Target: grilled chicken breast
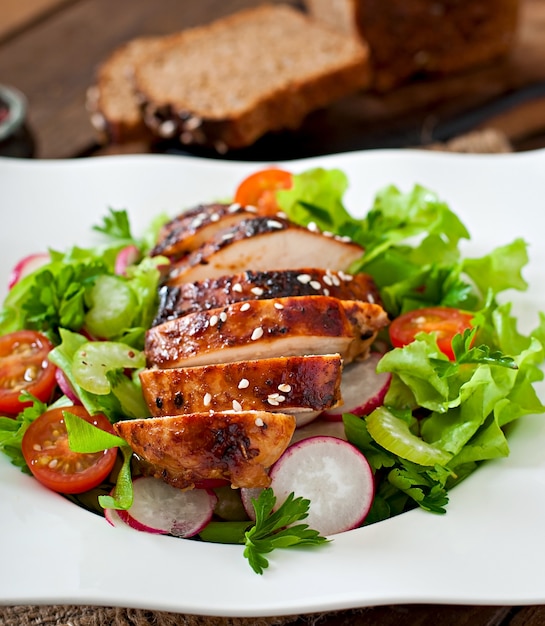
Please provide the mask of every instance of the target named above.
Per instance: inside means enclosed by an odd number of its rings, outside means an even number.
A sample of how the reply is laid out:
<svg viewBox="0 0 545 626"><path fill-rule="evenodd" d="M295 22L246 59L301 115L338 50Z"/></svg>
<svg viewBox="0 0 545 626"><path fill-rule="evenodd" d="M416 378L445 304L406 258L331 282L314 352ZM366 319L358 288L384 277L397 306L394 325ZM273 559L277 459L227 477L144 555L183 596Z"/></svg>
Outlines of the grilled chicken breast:
<svg viewBox="0 0 545 626"><path fill-rule="evenodd" d="M165 282L171 286L237 273L250 269L258 271L289 269L301 267L321 267L333 270L345 270L363 254L363 249L355 243L309 230L280 217L256 217L240 221L233 227L220 230L212 239L205 243L178 262L172 265Z"/></svg>
<svg viewBox="0 0 545 626"><path fill-rule="evenodd" d="M177 258L194 250L216 235L218 231L231 227L243 219L247 219L255 216L256 207L244 207L239 204L214 203L205 205L199 205L179 215L164 225L159 234L158 241L151 252L151 256L162 255L172 258Z"/></svg>
<svg viewBox="0 0 545 626"><path fill-rule="evenodd" d="M341 402L340 389L342 361L339 355L310 355L304 356L269 358L184 368L143 370L140 375L144 396L152 416L163 416L212 411L219 412L233 410L261 410L294 414L298 423L306 418L309 411L322 411L337 405Z"/></svg>
<svg viewBox="0 0 545 626"><path fill-rule="evenodd" d="M356 358L365 356L378 331L388 323L387 316L381 305L366 302L341 300L328 296L301 296L265 300L247 301L208 311L201 311L168 321L149 329L146 334L145 350L149 367L170 368L203 365L275 357L314 354L339 354L346 364Z"/></svg>
<svg viewBox="0 0 545 626"><path fill-rule="evenodd" d="M234 487L266 487L271 483L266 470L280 457L288 445L295 429L295 418L290 415L260 411L245 412L217 413L211 412L190 414L171 417L163 417L122 421L114 425L117 434L126 440L136 455L143 461L146 472L182 489L193 488L196 482L208 479L228 479Z"/></svg>
<svg viewBox="0 0 545 626"><path fill-rule="evenodd" d="M301 268L276 271L246 271L238 274L188 283L170 287L166 285L159 289L159 308L153 325L200 310L216 308L242 301L304 295L328 295L344 300L359 300L374 303L380 303L380 296L372 278L367 274L350 275L341 271L313 268Z"/></svg>

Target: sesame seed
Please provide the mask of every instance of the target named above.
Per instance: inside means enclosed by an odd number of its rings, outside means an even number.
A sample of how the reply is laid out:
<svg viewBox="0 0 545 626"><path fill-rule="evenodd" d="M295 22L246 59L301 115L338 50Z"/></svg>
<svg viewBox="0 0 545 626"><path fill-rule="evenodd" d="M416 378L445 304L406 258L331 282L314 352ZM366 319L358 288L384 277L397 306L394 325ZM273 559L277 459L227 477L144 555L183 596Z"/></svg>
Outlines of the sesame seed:
<svg viewBox="0 0 545 626"><path fill-rule="evenodd" d="M216 222L220 220L220 215L217 213L212 213L210 216L210 221L212 222Z"/></svg>
<svg viewBox="0 0 545 626"><path fill-rule="evenodd" d="M246 211L252 213L257 213L258 211L256 207L252 205L246 205L245 208Z"/></svg>
<svg viewBox="0 0 545 626"><path fill-rule="evenodd" d="M290 385L286 383L283 383L278 386L278 390L285 393L289 393L290 392L292 388L291 385Z"/></svg>
<svg viewBox="0 0 545 626"><path fill-rule="evenodd" d="M308 284L311 280L311 276L308 274L301 274L297 276L297 280L301 283L304 284Z"/></svg>
<svg viewBox="0 0 545 626"><path fill-rule="evenodd" d="M309 222L307 226L307 229L312 232L318 232L319 230L317 224L314 222Z"/></svg>
<svg viewBox="0 0 545 626"><path fill-rule="evenodd" d="M228 213L235 213L241 209L241 205L238 203L232 203L228 208Z"/></svg>
<svg viewBox="0 0 545 626"><path fill-rule="evenodd" d="M251 305L247 302L243 304L242 304L239 310L242 312L244 312L250 309L251 307Z"/></svg>
<svg viewBox="0 0 545 626"><path fill-rule="evenodd" d="M338 276L337 275L333 275L332 278L333 285L338 287L339 285L340 287L341 282Z"/></svg>
<svg viewBox="0 0 545 626"><path fill-rule="evenodd" d="M262 327L258 327L254 329L251 336L251 340L256 340L260 339L263 335L263 329Z"/></svg>
<svg viewBox="0 0 545 626"><path fill-rule="evenodd" d="M254 295L259 296L263 295L264 291L262 288L258 287L253 287L251 290L251 291Z"/></svg>
<svg viewBox="0 0 545 626"><path fill-rule="evenodd" d="M321 289L321 285L319 281L313 280L311 280L309 284L315 290L319 290Z"/></svg>
<svg viewBox="0 0 545 626"><path fill-rule="evenodd" d="M279 310L284 309L284 305L283 304L279 302L275 302L273 307Z"/></svg>
<svg viewBox="0 0 545 626"><path fill-rule="evenodd" d="M286 400L285 396L281 395L277 395L279 396L276 398L278 402L284 402Z"/></svg>
<svg viewBox="0 0 545 626"><path fill-rule="evenodd" d="M279 406L280 403L274 398L268 397L267 400L268 403L273 406Z"/></svg>
<svg viewBox="0 0 545 626"><path fill-rule="evenodd" d="M229 240L234 238L235 234L231 232L229 232L222 235L222 240L225 241Z"/></svg>
<svg viewBox="0 0 545 626"><path fill-rule="evenodd" d="M240 283L236 283L232 286L232 290L235 292L242 293L243 289Z"/></svg>
<svg viewBox="0 0 545 626"><path fill-rule="evenodd" d="M195 130L198 128L202 125L202 119L198 118L199 117L192 116L185 122L184 127L188 130Z"/></svg>
<svg viewBox="0 0 545 626"><path fill-rule="evenodd" d="M249 387L249 383L248 379L244 378L240 380L240 381L238 384L238 389L244 389Z"/></svg>
<svg viewBox="0 0 545 626"><path fill-rule="evenodd" d="M206 393L203 398L203 402L204 406L209 406L211 402L212 398L211 394L210 393Z"/></svg>
<svg viewBox="0 0 545 626"><path fill-rule="evenodd" d="M326 285L331 286L334 284L330 275L327 274L323 276L323 280Z"/></svg>
<svg viewBox="0 0 545 626"><path fill-rule="evenodd" d="M218 316L214 314L214 315L211 316L209 320L209 324L212 328L214 326L218 323L219 319Z"/></svg>
<svg viewBox="0 0 545 626"><path fill-rule="evenodd" d="M267 225L269 228L276 229L281 229L283 228L283 224L281 222L274 220L269 220L267 221Z"/></svg>
<svg viewBox="0 0 545 626"><path fill-rule="evenodd" d="M219 316L219 317L222 322L226 322L227 318L227 313L224 311L222 311Z"/></svg>
<svg viewBox="0 0 545 626"><path fill-rule="evenodd" d="M233 400L232 404L233 408L233 410L238 412L242 411L242 407L240 403L236 400Z"/></svg>
<svg viewBox="0 0 545 626"><path fill-rule="evenodd" d="M375 299L373 295L369 293L367 299L369 303L375 303Z"/></svg>
<svg viewBox="0 0 545 626"><path fill-rule="evenodd" d="M330 294L330 290L328 288L324 288L323 290L323 294L326 296L329 296Z"/></svg>
<svg viewBox="0 0 545 626"><path fill-rule="evenodd" d="M255 425L259 427L263 427L264 426L264 422L263 422L262 418L259 417L255 419Z"/></svg>
<svg viewBox="0 0 545 626"><path fill-rule="evenodd" d="M333 238L334 236L335 235L331 232L327 231L323 231L322 235L329 238Z"/></svg>

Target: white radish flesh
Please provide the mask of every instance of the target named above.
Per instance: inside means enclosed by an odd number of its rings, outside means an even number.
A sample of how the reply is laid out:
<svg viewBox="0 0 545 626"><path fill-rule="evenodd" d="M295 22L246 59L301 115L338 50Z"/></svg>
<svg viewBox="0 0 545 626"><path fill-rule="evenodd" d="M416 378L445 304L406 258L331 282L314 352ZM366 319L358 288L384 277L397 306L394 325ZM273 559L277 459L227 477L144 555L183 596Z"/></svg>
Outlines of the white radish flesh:
<svg viewBox="0 0 545 626"><path fill-rule="evenodd" d="M150 477L140 477L133 482L134 498L133 504L126 513L128 525L138 530L159 534L170 534L181 537L190 537L201 531L208 523L212 517L217 498L213 492L205 489L195 489L182 491L158 479Z"/></svg>
<svg viewBox="0 0 545 626"><path fill-rule="evenodd" d="M263 488L240 488L240 494L241 500L249 519L255 521L255 510L253 506L252 500L257 500Z"/></svg>
<svg viewBox="0 0 545 626"><path fill-rule="evenodd" d="M368 415L376 408L382 405L392 377L389 373L376 373L376 367L383 354L371 353L365 360L357 361L347 365L343 370L341 382L341 395L343 399L343 403L333 409L326 411L322 414L326 419L341 421L343 413L350 413L360 416Z"/></svg>
<svg viewBox="0 0 545 626"><path fill-rule="evenodd" d="M113 509L108 508L104 510L105 520L111 525L115 527L124 526L122 525L127 525L126 518L127 517L122 514L126 511L120 511Z"/></svg>
<svg viewBox="0 0 545 626"><path fill-rule="evenodd" d="M374 477L368 462L364 455L351 444L335 437L319 436L303 440L289 447L270 470L271 487L277 499L277 506L280 506L291 492L310 500L309 514L304 522L324 535L332 535L356 528L362 524L370 509L374 496Z"/></svg>

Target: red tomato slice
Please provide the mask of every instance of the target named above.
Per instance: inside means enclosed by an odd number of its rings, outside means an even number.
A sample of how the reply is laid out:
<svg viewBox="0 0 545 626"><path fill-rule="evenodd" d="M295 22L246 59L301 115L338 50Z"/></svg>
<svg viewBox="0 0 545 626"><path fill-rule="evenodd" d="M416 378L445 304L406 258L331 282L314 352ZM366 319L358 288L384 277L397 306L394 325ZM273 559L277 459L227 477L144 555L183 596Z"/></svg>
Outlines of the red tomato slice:
<svg viewBox="0 0 545 626"><path fill-rule="evenodd" d="M278 190L291 188L293 183L293 176L290 172L277 168L269 168L258 171L252 174L242 181L236 191L234 201L242 205L251 205L257 207L260 214L269 215L274 215L280 210L275 195Z"/></svg>
<svg viewBox="0 0 545 626"><path fill-rule="evenodd" d="M59 493L70 494L82 493L99 485L108 477L114 466L118 450L114 448L104 451L84 454L72 451L69 447L67 431L64 421L64 413L69 412L106 431L115 433L108 419L102 414L90 415L83 406L75 405L73 406L51 409L32 422L24 434L22 441L22 453L30 470L37 480L47 487Z"/></svg>
<svg viewBox="0 0 545 626"><path fill-rule="evenodd" d="M452 349L452 339L457 334L461 334L467 329L472 327L473 314L452 308L444 307L433 307L414 310L406 313L394 319L389 328L390 339L393 347L402 347L412 342L419 332L436 333L438 347L449 359L454 360L454 355Z"/></svg>
<svg viewBox="0 0 545 626"><path fill-rule="evenodd" d="M25 407L30 405L30 402L22 403L18 400L22 390L26 390L44 403L49 400L56 385L55 375L56 367L48 361L47 357L54 345L42 334L36 331L28 330L21 330L0 337L0 412L10 414L17 414Z"/></svg>

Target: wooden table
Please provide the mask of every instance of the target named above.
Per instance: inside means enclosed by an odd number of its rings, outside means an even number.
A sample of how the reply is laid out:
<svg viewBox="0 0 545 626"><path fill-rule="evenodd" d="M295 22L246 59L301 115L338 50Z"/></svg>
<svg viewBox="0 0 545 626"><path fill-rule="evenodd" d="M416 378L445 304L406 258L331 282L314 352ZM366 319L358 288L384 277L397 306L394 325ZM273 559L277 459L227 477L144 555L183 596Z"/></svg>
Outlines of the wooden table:
<svg viewBox="0 0 545 626"><path fill-rule="evenodd" d="M204 23L247 6L258 4L257 0L201 0L194 2L174 0L32 0L3 0L0 21L0 82L16 87L26 94L29 102L28 125L35 141L34 157L43 159L76 157L150 150L146 145L100 146L85 108L85 92L92 83L96 67L117 45L137 35L166 33ZM360 94L309 118L300 134L262 143L238 157L268 161L283 157L288 145L292 156L377 147L403 147L450 139L458 134L483 127L496 129L505 134L516 151L545 147L545 0L523 0L518 42L512 55L499 63L467 74L432 83L414 83L385 96ZM453 626L484 624L488 626L537 626L545 623L545 607L471 606L394 606L342 612L326 616L318 622L323 626L378 624L382 625L407 624ZM307 621L301 617L293 623L302 624Z"/></svg>

